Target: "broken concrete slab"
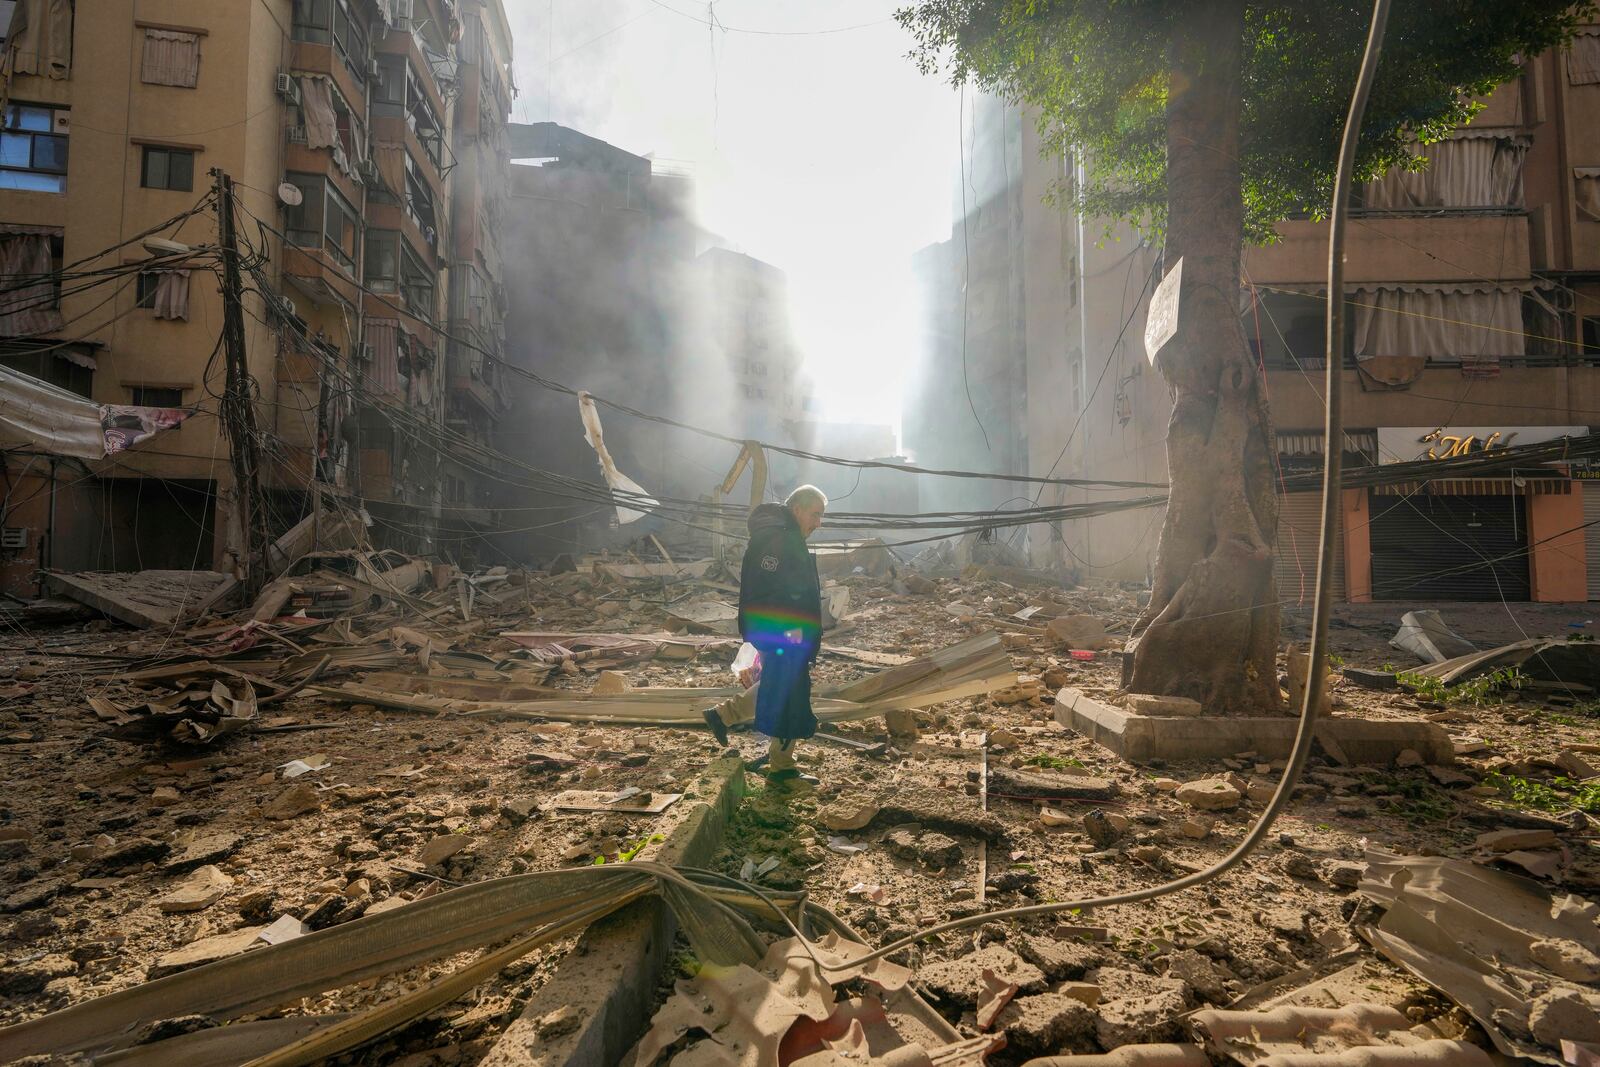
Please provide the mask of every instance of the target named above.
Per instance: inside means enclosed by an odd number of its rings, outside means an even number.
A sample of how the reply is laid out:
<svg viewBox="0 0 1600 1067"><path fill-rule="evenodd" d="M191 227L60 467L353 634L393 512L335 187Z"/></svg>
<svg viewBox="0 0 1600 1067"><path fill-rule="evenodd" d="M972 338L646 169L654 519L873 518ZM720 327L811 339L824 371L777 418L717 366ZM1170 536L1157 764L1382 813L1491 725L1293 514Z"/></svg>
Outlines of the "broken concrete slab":
<svg viewBox="0 0 1600 1067"><path fill-rule="evenodd" d="M1129 762L1230 758L1240 751L1253 751L1264 760L1286 758L1291 751L1299 720L1293 717L1233 717L1213 716L1157 718L1132 714L1091 697L1081 689L1067 687L1057 694L1054 712L1055 723L1090 738ZM1420 720L1374 720L1327 716L1318 720L1318 737L1326 733L1353 764L1388 766L1403 749L1415 749L1429 764L1449 764L1455 759L1451 737L1438 725Z"/></svg>
<svg viewBox="0 0 1600 1067"><path fill-rule="evenodd" d="M984 971L1017 985L1019 994L1029 995L1043 992L1046 986L1045 973L1004 946L989 945L963 957L927 964L918 969L917 980L938 1001L966 1008L974 1008L985 989Z"/></svg>
<svg viewBox="0 0 1600 1067"><path fill-rule="evenodd" d="M248 926L230 932L202 938L163 954L147 969L147 979L156 979L231 956L260 944L259 937L265 926Z"/></svg>
<svg viewBox="0 0 1600 1067"><path fill-rule="evenodd" d="M233 881L214 865L206 865L198 868L174 888L154 901L157 909L164 913L181 913L199 911L217 902L234 887Z"/></svg>
<svg viewBox="0 0 1600 1067"><path fill-rule="evenodd" d="M1045 627L1049 635L1059 646L1067 649L1102 650L1122 648L1123 640L1109 635L1102 621L1093 615L1076 614L1062 616L1049 621Z"/></svg>
<svg viewBox="0 0 1600 1067"><path fill-rule="evenodd" d="M483 1067L581 1067L596 1063L618 1063L647 1025L658 982L678 929L675 916L657 896L636 902L586 928L574 950L532 998L479 1064ZM744 791L744 771L739 759L722 759L713 764L693 792L708 799L694 808L660 845L647 847L645 857L674 865L707 866ZM553 1013L577 1004L582 1017L553 1031L546 1022Z"/></svg>
<svg viewBox="0 0 1600 1067"><path fill-rule="evenodd" d="M1474 841L1475 847L1493 852L1511 852L1522 850L1542 848L1557 845L1559 840L1555 832L1548 829L1524 828L1526 829L1505 829L1481 834Z"/></svg>
<svg viewBox="0 0 1600 1067"><path fill-rule="evenodd" d="M1016 998L1000 1013L993 1028L1005 1034L1008 1048L1023 1056L1038 1056L1050 1053L1092 1053L1098 1050L1094 1039L1097 1014L1080 1000L1064 993L1050 992Z"/></svg>
<svg viewBox="0 0 1600 1067"><path fill-rule="evenodd" d="M172 626L224 584L233 585L231 577L212 571L147 570L121 573L115 572L45 573L44 583L51 592L91 607L116 620L138 628L160 628Z"/></svg>
<svg viewBox="0 0 1600 1067"><path fill-rule="evenodd" d="M1179 802L1203 811L1219 811L1236 809L1244 798L1241 792L1227 781L1220 779L1205 779L1187 783L1178 788L1174 795Z"/></svg>

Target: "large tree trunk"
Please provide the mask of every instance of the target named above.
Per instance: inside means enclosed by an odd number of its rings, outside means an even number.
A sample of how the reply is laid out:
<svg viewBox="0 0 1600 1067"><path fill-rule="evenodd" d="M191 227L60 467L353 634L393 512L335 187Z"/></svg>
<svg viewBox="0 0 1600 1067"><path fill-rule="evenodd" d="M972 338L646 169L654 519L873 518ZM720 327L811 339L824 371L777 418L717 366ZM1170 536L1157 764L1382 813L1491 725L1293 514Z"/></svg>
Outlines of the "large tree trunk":
<svg viewBox="0 0 1600 1067"><path fill-rule="evenodd" d="M1167 115L1168 226L1165 259L1168 268L1183 258L1183 296L1178 332L1159 355L1160 369L1175 393L1167 444L1171 487L1149 607L1134 629L1132 691L1191 697L1213 714L1247 714L1282 710L1275 669L1279 617L1272 568L1277 512L1273 481L1272 436L1263 390L1239 320L1243 205L1238 157L1244 0L1204 0L1175 20Z"/></svg>

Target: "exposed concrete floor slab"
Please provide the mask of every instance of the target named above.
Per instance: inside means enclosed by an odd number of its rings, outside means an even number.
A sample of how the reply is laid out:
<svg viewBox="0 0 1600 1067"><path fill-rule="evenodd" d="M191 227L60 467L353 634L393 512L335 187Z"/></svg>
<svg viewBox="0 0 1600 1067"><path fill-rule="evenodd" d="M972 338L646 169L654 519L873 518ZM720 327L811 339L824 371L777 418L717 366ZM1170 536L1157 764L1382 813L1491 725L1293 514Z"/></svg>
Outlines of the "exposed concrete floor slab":
<svg viewBox="0 0 1600 1067"><path fill-rule="evenodd" d="M1054 714L1056 724L1083 734L1129 762L1231 757L1251 751L1266 760L1288 757L1299 725L1297 717L1143 716L1106 704L1071 686L1057 693ZM1414 750L1429 764L1453 763L1454 753L1451 737L1438 725L1421 720L1396 719L1386 720L1325 716L1318 720L1317 736L1329 738L1353 764L1390 765L1403 750Z"/></svg>

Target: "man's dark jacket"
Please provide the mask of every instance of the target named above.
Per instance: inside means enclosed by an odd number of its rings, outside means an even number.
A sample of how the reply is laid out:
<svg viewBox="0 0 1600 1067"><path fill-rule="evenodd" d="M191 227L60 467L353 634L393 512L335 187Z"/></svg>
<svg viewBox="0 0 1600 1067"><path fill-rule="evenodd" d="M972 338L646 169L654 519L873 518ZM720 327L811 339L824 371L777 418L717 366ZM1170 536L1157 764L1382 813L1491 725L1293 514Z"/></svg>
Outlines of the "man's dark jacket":
<svg viewBox="0 0 1600 1067"><path fill-rule="evenodd" d="M738 627L744 639L757 646L792 643L791 631L799 630L801 642L814 650L820 642L821 628L820 586L814 558L806 547L805 538L790 508L776 503L764 503L752 510L748 520L750 539L742 563Z"/></svg>

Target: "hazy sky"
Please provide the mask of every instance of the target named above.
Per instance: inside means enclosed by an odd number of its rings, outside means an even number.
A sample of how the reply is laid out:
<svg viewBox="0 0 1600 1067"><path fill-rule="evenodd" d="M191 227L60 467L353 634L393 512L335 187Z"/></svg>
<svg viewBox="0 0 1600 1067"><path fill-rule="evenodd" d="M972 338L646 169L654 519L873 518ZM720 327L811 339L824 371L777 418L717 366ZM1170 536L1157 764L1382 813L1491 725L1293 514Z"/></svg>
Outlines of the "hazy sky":
<svg viewBox="0 0 1600 1067"><path fill-rule="evenodd" d="M716 0L713 14L724 30L708 27L708 4L693 0L505 0L515 39L518 121L554 120L633 151L692 168L702 223L735 248L779 266L789 277L795 323L827 418L898 424L900 387L914 339L909 258L916 249L949 236L959 137L958 96L945 83L919 74L908 58L911 38L888 17L905 0Z"/></svg>

